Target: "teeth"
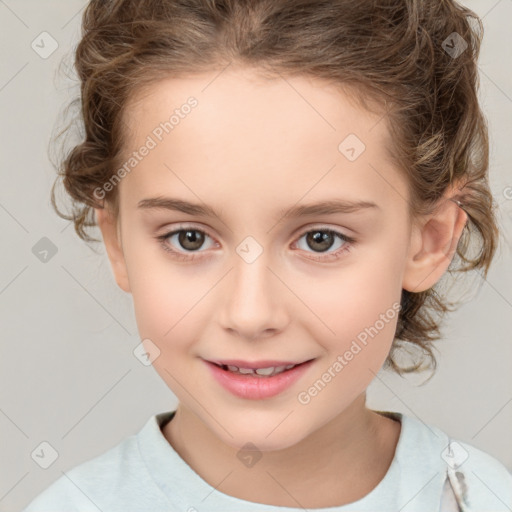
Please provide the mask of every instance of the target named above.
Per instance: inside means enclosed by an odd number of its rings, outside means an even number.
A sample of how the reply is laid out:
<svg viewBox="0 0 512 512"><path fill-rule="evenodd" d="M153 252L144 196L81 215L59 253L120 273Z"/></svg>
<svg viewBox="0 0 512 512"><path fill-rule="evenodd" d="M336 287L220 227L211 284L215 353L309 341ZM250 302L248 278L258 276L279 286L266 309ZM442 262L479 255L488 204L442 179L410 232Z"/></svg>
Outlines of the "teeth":
<svg viewBox="0 0 512 512"><path fill-rule="evenodd" d="M274 373L274 371L278 372L279 368L285 369L283 368L285 367L275 367L277 368L271 367L267 367L269 368L262 368L256 369L256 373L259 375L269 376L270 375Z"/></svg>
<svg viewBox="0 0 512 512"><path fill-rule="evenodd" d="M235 373L246 374L250 374L268 377L269 376L273 376L282 372L290 369L297 365L292 364L285 366L271 367L254 369L246 368L240 368L236 366L230 365L224 365L223 368Z"/></svg>

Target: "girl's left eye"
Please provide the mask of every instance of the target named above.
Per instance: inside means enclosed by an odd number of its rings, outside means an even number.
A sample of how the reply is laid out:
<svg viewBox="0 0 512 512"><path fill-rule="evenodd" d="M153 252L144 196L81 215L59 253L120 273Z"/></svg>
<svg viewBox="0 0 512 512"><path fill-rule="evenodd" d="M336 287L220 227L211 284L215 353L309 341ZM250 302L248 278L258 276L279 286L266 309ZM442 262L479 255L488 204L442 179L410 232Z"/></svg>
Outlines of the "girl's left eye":
<svg viewBox="0 0 512 512"><path fill-rule="evenodd" d="M355 243L355 239L330 228L324 227L319 227L303 232L297 241L300 241L304 236L308 247L314 246L321 251L312 251L320 255L309 258L319 261L322 261L339 258L345 252L350 250ZM193 260L196 256L195 252L204 252L198 250L204 243L206 237L211 238L205 231L192 227L180 226L180 228L155 237L160 242L164 250L170 253L175 257L182 260ZM167 240L177 236L178 243L189 253L173 249L167 242ZM333 252L327 253L332 247L336 237L344 243ZM327 256L321 256L325 252Z"/></svg>
<svg viewBox="0 0 512 512"><path fill-rule="evenodd" d="M308 247L312 246L321 249L319 252L314 251L321 256L309 257L312 259L320 261L335 259L339 258L344 253L350 250L355 243L355 239L337 231L326 227L317 227L319 228L310 229L302 234L299 238L299 242L304 236ZM327 257L321 255L331 248L336 237L343 242L335 251L327 253Z"/></svg>

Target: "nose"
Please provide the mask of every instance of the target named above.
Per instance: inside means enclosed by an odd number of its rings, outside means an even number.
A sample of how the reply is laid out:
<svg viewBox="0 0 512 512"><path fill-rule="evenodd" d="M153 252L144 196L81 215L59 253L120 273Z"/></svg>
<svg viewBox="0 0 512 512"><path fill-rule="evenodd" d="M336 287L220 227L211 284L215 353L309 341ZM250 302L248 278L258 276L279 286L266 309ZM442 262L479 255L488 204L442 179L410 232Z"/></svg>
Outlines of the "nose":
<svg viewBox="0 0 512 512"><path fill-rule="evenodd" d="M270 267L266 254L264 251L255 261L249 262L236 254L234 258L234 268L229 274L228 280L221 292L226 299L221 301L219 316L222 327L241 338L252 340L271 336L283 331L289 320L289 316L286 310L287 296L291 293Z"/></svg>

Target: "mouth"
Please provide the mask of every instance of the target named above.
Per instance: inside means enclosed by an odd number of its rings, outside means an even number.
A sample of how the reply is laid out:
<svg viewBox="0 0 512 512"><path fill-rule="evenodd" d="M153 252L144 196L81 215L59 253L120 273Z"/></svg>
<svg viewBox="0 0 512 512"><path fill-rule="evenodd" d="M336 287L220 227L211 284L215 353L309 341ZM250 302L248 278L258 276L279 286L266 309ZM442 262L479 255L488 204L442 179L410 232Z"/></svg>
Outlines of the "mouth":
<svg viewBox="0 0 512 512"><path fill-rule="evenodd" d="M272 377L279 374L288 372L296 368L313 361L313 358L302 362L276 361L261 361L253 363L237 360L215 361L207 361L210 363L218 367L227 372L239 375L246 375L252 377L258 377L265 378Z"/></svg>
<svg viewBox="0 0 512 512"><path fill-rule="evenodd" d="M306 374L314 363L315 359L310 359L302 362L270 361L277 366L269 365L269 361L262 361L253 363L230 360L226 361L213 361L203 360L209 369L214 380L230 393L240 398L254 400L270 399L288 390ZM237 362L238 364L231 364Z"/></svg>

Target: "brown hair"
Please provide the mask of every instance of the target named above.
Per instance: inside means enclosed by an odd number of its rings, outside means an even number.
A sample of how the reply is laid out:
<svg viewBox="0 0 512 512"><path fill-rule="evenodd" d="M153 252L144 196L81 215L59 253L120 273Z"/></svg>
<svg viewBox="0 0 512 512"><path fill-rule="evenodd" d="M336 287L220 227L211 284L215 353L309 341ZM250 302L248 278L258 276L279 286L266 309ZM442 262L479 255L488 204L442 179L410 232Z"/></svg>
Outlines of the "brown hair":
<svg viewBox="0 0 512 512"><path fill-rule="evenodd" d="M477 63L484 28L477 14L451 0L382 0L378 1L322 0L91 0L82 15L82 37L76 49L75 64L81 84L79 119L85 130L82 141L73 147L56 167L75 208L70 216L59 211L55 201L55 183L52 189L52 205L63 219L73 220L76 232L82 240L100 242L86 234L84 227L95 226L94 209L106 206L93 193L110 179L123 161L123 112L129 100L159 79L221 69L233 63L258 69L264 77L310 75L339 86L363 107L382 114L390 134L390 156L410 183L410 214L431 213L445 191L452 186L469 218L447 272L462 272L481 268L485 277L497 247L498 231L488 179L488 129L477 99L478 80ZM398 356L412 348L427 356L432 370L437 366L432 342L440 338L439 327L443 314L455 304L440 296L440 283L420 293L403 290L395 340L384 366L399 373L425 370L422 360L404 368L398 364ZM119 218L117 186L105 195L105 203Z"/></svg>

